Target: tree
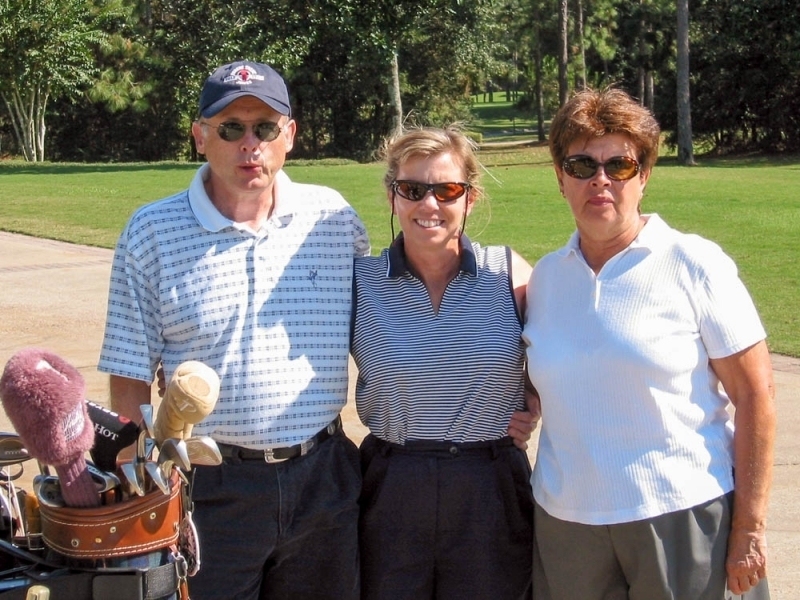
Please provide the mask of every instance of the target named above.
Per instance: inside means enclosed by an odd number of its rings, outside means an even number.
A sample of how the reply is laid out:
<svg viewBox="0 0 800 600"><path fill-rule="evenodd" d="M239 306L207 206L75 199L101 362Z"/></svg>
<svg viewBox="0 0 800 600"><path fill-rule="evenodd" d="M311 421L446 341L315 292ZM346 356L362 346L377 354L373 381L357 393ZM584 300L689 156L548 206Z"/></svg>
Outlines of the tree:
<svg viewBox="0 0 800 600"><path fill-rule="evenodd" d="M584 90L587 86L586 55L586 50L584 30L584 9L582 0L577 0L576 29L576 35L578 39L579 51L579 88Z"/></svg>
<svg viewBox="0 0 800 600"><path fill-rule="evenodd" d="M569 58L568 49L568 0L559 0L558 21L559 49L558 59L559 105L562 106L567 102L568 94L568 83L567 74Z"/></svg>
<svg viewBox="0 0 800 600"><path fill-rule="evenodd" d="M693 4L691 41L692 47L692 98L693 134L698 141L720 153L749 151L796 152L800 149L800 12L799 3L783 0L705 0Z"/></svg>
<svg viewBox="0 0 800 600"><path fill-rule="evenodd" d="M517 109L529 111L536 120L538 141L546 141L545 121L559 106L558 65L556 59L559 47L557 0L508 0L506 6L506 17L500 22L503 26L500 32L502 39L512 41L516 54L515 63L520 74L523 95L516 103Z"/></svg>
<svg viewBox="0 0 800 600"><path fill-rule="evenodd" d="M417 118L433 122L451 121L463 117L463 108L475 85L483 82L499 63L493 60L497 50L497 15L500 4L495 0L361 0L358 11L364 36L374 39L376 46L372 53L386 61L386 79L392 116L392 131L397 131L409 113L413 112Z"/></svg>
<svg viewBox="0 0 800 600"><path fill-rule="evenodd" d="M103 41L102 20L108 14L103 10L99 10L86 0L0 0L0 94L8 110L16 138L25 159L32 162L45 160L45 117L48 100L63 94L77 94L81 87L90 83L95 72L93 49Z"/></svg>
<svg viewBox="0 0 800 600"><path fill-rule="evenodd" d="M693 153L692 140L690 94L689 45L689 17L688 0L677 0L677 131L678 161L685 165L695 165Z"/></svg>

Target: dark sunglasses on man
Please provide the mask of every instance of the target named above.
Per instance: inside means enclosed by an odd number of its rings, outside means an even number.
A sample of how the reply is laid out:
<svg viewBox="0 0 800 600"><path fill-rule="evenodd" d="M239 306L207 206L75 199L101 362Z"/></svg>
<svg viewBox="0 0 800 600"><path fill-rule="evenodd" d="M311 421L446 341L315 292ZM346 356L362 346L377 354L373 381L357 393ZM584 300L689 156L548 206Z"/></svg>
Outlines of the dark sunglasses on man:
<svg viewBox="0 0 800 600"><path fill-rule="evenodd" d="M247 129L247 125L234 121L222 123L215 128L216 132L223 141L234 142L243 138ZM270 142L276 139L281 131L281 128L278 123L266 121L252 125L254 135L262 142ZM213 128L214 126L207 122L199 120L199 124Z"/></svg>

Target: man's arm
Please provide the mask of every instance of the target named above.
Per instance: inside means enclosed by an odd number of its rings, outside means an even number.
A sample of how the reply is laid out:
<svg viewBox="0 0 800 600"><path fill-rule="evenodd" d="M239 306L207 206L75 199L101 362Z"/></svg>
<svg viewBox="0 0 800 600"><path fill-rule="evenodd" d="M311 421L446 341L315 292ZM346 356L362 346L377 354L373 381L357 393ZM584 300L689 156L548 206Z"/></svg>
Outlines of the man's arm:
<svg viewBox="0 0 800 600"><path fill-rule="evenodd" d="M111 409L137 423L141 423L142 417L139 407L143 404L151 404L151 388L150 384L143 381L115 375L110 375L109 381L110 399Z"/></svg>
<svg viewBox="0 0 800 600"><path fill-rule="evenodd" d="M729 357L711 360L711 365L736 409L735 416L734 448L735 486L732 518L726 565L729 589L735 594L745 593L767 574L766 518L769 492L771 486L776 418L774 402L774 387L771 362L766 343L762 341Z"/></svg>

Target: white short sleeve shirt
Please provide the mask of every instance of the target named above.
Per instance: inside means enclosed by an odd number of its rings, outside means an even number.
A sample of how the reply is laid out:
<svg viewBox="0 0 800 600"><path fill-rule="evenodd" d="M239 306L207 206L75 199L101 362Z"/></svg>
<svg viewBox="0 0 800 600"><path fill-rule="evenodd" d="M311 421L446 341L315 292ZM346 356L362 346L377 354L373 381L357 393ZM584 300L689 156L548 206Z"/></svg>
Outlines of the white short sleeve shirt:
<svg viewBox="0 0 800 600"><path fill-rule="evenodd" d="M212 367L221 378L221 395L212 414L193 428L196 435L210 435L218 441L256 448L286 446L305 441L333 420L346 403L353 260L370 252L365 229L357 214L336 191L324 187L294 183L281 171L275 181L276 206L273 214L258 232L231 221L218 212L206 194L203 183L208 166L201 167L187 191L145 206L133 215L118 241L112 270L106 329L99 365L100 371L150 382L159 363L163 362L167 378L185 360L198 360Z"/></svg>
<svg viewBox="0 0 800 600"><path fill-rule="evenodd" d="M709 359L729 356L766 338L762 324L732 260L713 242L674 230L653 213L633 244L607 262L596 276L579 251L577 231L565 247L542 258L535 267L528 289L527 323L524 329L530 378L542 397L542 428L532 484L536 501L550 514L563 520L588 524L609 524L633 521L692 507L732 490L732 424L727 410L728 400L709 364Z"/></svg>

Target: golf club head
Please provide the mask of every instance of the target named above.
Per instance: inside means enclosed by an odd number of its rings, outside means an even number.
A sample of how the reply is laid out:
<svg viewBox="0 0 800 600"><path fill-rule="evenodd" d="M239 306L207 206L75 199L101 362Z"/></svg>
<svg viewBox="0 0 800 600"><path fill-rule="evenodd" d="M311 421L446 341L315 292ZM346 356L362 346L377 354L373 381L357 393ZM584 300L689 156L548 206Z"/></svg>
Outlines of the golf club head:
<svg viewBox="0 0 800 600"><path fill-rule="evenodd" d="M143 480L140 480L138 476L136 466L131 462L125 462L120 465L120 471L122 474L129 495L145 496L144 484Z"/></svg>
<svg viewBox="0 0 800 600"><path fill-rule="evenodd" d="M33 481L33 489L39 503L50 508L61 508L67 506L62 495L59 481L56 475L37 475Z"/></svg>
<svg viewBox="0 0 800 600"><path fill-rule="evenodd" d="M29 454L27 449L22 442L17 433L0 432L0 467L8 465L13 465L22 463L32 458Z"/></svg>
<svg viewBox="0 0 800 600"><path fill-rule="evenodd" d="M185 440L188 456L192 465L207 466L216 466L222 464L222 457L218 446L215 440L207 436L190 437Z"/></svg>
<svg viewBox="0 0 800 600"><path fill-rule="evenodd" d="M91 462L87 462L87 469L97 487L98 493L103 493L121 486L121 481L117 475L100 469Z"/></svg>
<svg viewBox="0 0 800 600"><path fill-rule="evenodd" d="M160 466L154 462L148 461L145 465L147 474L159 490L161 490L165 495L169 495L171 491L168 479L164 477Z"/></svg>
<svg viewBox="0 0 800 600"><path fill-rule="evenodd" d="M188 576L193 576L198 572L201 565L199 540L196 528L192 518L192 512L187 510L180 525L179 532L179 547L187 562Z"/></svg>
<svg viewBox="0 0 800 600"><path fill-rule="evenodd" d="M169 480L171 477L173 469L176 466L173 460L165 457L164 455L159 455L158 466L162 473L163 479Z"/></svg>
<svg viewBox="0 0 800 600"><path fill-rule="evenodd" d="M153 439L148 437L147 429L143 426L140 430L137 440L136 454L133 460L134 471L137 475L137 479L141 487L144 488L145 484L146 470L145 465L148 458L148 440Z"/></svg>
<svg viewBox="0 0 800 600"><path fill-rule="evenodd" d="M154 427L154 423L153 408L151 404L143 404L139 406L143 419L142 423L143 429L147 430L147 435L151 438L155 438Z"/></svg>
<svg viewBox="0 0 800 600"><path fill-rule="evenodd" d="M168 459L172 460L177 467L183 471L188 471L192 468L190 459L188 455L187 445L185 441L174 438L167 438L161 445L159 457L163 456L165 460Z"/></svg>

